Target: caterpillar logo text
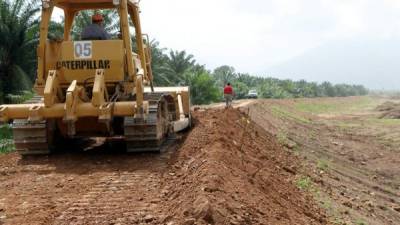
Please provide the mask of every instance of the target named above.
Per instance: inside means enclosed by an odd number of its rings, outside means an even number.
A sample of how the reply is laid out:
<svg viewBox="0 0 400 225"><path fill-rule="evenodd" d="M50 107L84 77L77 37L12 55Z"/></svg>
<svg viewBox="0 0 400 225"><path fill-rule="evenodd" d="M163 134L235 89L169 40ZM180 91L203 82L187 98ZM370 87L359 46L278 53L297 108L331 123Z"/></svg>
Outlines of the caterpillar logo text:
<svg viewBox="0 0 400 225"><path fill-rule="evenodd" d="M74 60L72 61L58 61L56 65L57 69L80 70L84 70L103 69L110 69L110 60Z"/></svg>

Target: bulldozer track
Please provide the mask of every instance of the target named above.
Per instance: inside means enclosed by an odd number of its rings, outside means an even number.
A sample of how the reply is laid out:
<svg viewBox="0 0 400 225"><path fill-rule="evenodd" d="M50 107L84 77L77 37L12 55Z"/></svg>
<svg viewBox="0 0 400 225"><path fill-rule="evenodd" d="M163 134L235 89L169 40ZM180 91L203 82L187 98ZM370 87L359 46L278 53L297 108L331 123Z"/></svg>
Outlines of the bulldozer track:
<svg viewBox="0 0 400 225"><path fill-rule="evenodd" d="M56 217L53 223L58 225L71 224L76 225L89 224L162 224L164 219L161 206L163 199L162 190L164 186L163 181L164 171L168 170L168 163L175 151L166 151L152 160L151 165L154 169L143 169L143 167L139 167L132 171L117 172L107 173L103 175L99 174L102 177L91 187L87 193L74 199L66 198L58 200L62 205L66 205L66 209Z"/></svg>
<svg viewBox="0 0 400 225"><path fill-rule="evenodd" d="M162 149L162 144L165 142L169 127L169 123L172 119L169 112L170 107L164 98L165 94L163 93L147 93L144 97L145 100L149 102L149 106L148 115L144 118L126 117L124 121L124 131L127 148L127 152L146 152L150 151L154 152L158 152ZM166 110L165 114L163 114L162 110Z"/></svg>
<svg viewBox="0 0 400 225"><path fill-rule="evenodd" d="M153 191L160 188L160 174L143 171L137 171L133 173L127 172L119 174L115 173L105 176L84 195L79 199L69 204L68 208L59 215L53 223L61 225L66 224L119 224L150 224L148 223L160 224L162 218L156 217L162 215L158 207L161 202L160 196L155 195L159 191ZM138 190L148 190L144 195L136 194Z"/></svg>
<svg viewBox="0 0 400 225"><path fill-rule="evenodd" d="M54 128L54 124L49 119L48 121L44 120L36 122L31 122L26 119L15 119L12 126L13 130L14 142L16 150L22 155L50 154ZM35 96L26 102L28 104L40 103L42 100L42 96Z"/></svg>

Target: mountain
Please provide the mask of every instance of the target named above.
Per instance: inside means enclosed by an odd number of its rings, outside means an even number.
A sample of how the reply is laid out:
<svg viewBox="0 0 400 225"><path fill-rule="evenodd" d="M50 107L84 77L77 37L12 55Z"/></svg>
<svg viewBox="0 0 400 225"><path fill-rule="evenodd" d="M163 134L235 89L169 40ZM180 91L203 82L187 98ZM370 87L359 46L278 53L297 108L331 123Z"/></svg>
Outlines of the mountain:
<svg viewBox="0 0 400 225"><path fill-rule="evenodd" d="M351 40L331 42L310 50L301 55L290 60L270 68L265 71L268 76L281 78L302 79L319 82L328 81L335 83L361 84L371 89L382 90L400 90L400 39L397 40Z"/></svg>

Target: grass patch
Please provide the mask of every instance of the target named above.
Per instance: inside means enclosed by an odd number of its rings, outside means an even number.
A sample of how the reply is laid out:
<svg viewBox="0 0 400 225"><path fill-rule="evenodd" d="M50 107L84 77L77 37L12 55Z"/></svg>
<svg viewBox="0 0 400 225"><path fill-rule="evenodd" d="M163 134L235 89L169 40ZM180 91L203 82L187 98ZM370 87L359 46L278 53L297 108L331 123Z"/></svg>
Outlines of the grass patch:
<svg viewBox="0 0 400 225"><path fill-rule="evenodd" d="M287 134L285 131L279 131L277 135L277 139L280 144L283 145L287 144L288 141Z"/></svg>
<svg viewBox="0 0 400 225"><path fill-rule="evenodd" d="M359 219L354 223L357 225L368 225L366 222L361 219Z"/></svg>
<svg viewBox="0 0 400 225"><path fill-rule="evenodd" d="M376 105L374 102L373 98L369 97L360 97L356 100L353 98L335 98L329 99L329 98L321 100L301 101L293 105L298 111L306 112L316 114L327 113L350 112L357 111L357 110L370 108Z"/></svg>
<svg viewBox="0 0 400 225"><path fill-rule="evenodd" d="M315 200L317 201L322 208L324 208L329 216L329 221L330 219L331 224L335 224L340 225L344 224L343 222L343 218L341 215L338 211L337 207L334 206L335 202L332 202L331 198L326 194L328 193L323 192L319 189L318 185L314 185L310 177L306 176L302 176L297 180L296 185L296 186L302 190L304 190L310 192Z"/></svg>
<svg viewBox="0 0 400 225"><path fill-rule="evenodd" d="M296 186L302 190L310 190L311 186L312 188L312 183L311 178L307 176L305 176L301 177L301 178L297 180L296 185Z"/></svg>
<svg viewBox="0 0 400 225"><path fill-rule="evenodd" d="M8 99L6 100L12 104L19 104L24 102L28 100L33 98L34 96L34 92L30 91L23 91L19 94L9 94L4 98Z"/></svg>
<svg viewBox="0 0 400 225"><path fill-rule="evenodd" d="M368 122L374 125L378 125L391 126L396 126L400 125L400 119L384 119L374 118L370 118L366 120Z"/></svg>
<svg viewBox="0 0 400 225"><path fill-rule="evenodd" d="M347 224L345 223L344 223L343 219L337 218L336 218L332 221L330 221L334 224L339 225Z"/></svg>
<svg viewBox="0 0 400 225"><path fill-rule="evenodd" d="M14 151L15 148L14 143L12 139L3 139L1 140L0 141L0 154L10 153L10 152Z"/></svg>
<svg viewBox="0 0 400 225"><path fill-rule="evenodd" d="M291 112L290 112L286 110L281 107L275 105L271 107L271 111L274 116L282 118L290 119L306 124L308 124L312 122L308 119Z"/></svg>
<svg viewBox="0 0 400 225"><path fill-rule="evenodd" d="M322 113L331 112L336 110L336 105L331 103L315 102L311 103L307 102L303 102L295 104L296 109L300 111L305 112L315 113L317 114Z"/></svg>
<svg viewBox="0 0 400 225"><path fill-rule="evenodd" d="M276 138L279 144L283 146L287 150L291 152L295 153L295 155L299 155L300 148L298 144L297 143L293 141L288 138L288 133L285 131L282 130L277 133Z"/></svg>
<svg viewBox="0 0 400 225"><path fill-rule="evenodd" d="M346 224L343 222L343 218L337 209L339 208L335 206L335 202L331 200L331 199L328 194L322 191L316 186L313 185L311 189L314 198L319 204L322 208L326 210L327 214L329 215L329 219L332 225L333 224L341 225Z"/></svg>
<svg viewBox="0 0 400 225"><path fill-rule="evenodd" d="M331 211L333 208L331 200L327 199L323 199L325 200L321 201L321 204L323 208L329 211Z"/></svg>
<svg viewBox="0 0 400 225"><path fill-rule="evenodd" d="M300 152L301 148L297 145L293 148L294 155L296 156L300 156Z"/></svg>
<svg viewBox="0 0 400 225"><path fill-rule="evenodd" d="M10 125L6 124L7 125L1 125L0 128L0 140L7 139L12 139L13 135L12 134L12 129Z"/></svg>
<svg viewBox="0 0 400 225"><path fill-rule="evenodd" d="M318 159L317 166L317 167L319 170L326 171L329 169L329 164L327 160L320 159L319 161Z"/></svg>
<svg viewBox="0 0 400 225"><path fill-rule="evenodd" d="M8 153L13 151L14 149L14 144L12 138L12 131L11 126L7 124L8 125L4 125L0 126L0 154Z"/></svg>

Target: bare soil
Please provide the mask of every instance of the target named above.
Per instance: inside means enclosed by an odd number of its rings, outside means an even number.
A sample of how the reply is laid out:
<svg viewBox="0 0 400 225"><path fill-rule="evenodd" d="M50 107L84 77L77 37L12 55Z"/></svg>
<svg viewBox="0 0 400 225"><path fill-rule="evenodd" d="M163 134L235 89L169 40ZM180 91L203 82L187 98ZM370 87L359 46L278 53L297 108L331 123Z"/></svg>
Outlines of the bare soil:
<svg viewBox="0 0 400 225"><path fill-rule="evenodd" d="M264 130L270 126L262 127L263 123L255 123L247 119L245 114L233 109L202 109L194 112L195 127L179 141L160 154L132 154L118 153L104 145L94 145L88 149L81 143L69 143L68 147L49 156L27 157L22 158L16 153L0 155L0 224L186 224L305 224L329 224L328 219L311 194L298 188L295 184L301 168L299 158L281 147L274 135Z"/></svg>
<svg viewBox="0 0 400 225"><path fill-rule="evenodd" d="M377 110L383 113L382 114L380 117L381 118L394 119L400 119L400 103L390 102L392 101L387 101L377 107L376 110Z"/></svg>
<svg viewBox="0 0 400 225"><path fill-rule="evenodd" d="M309 190L330 215L330 222L337 224L372 224L381 225L400 224L400 121L393 119L380 119L383 111L391 111L394 104L390 104L391 109L387 109L388 103L381 105L386 99L351 97L349 98L314 99L282 100L264 100L255 102L249 106L251 118L258 124L277 137L284 146L295 155L304 159L302 173L307 174L314 181L314 186Z"/></svg>

